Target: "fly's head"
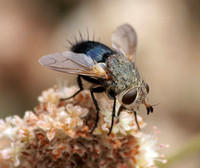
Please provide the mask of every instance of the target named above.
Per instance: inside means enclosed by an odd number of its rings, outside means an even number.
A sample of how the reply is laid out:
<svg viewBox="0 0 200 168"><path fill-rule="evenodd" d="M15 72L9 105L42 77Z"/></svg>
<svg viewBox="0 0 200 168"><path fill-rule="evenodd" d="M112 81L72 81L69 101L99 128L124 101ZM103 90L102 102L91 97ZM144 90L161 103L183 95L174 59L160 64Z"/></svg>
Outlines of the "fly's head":
<svg viewBox="0 0 200 168"><path fill-rule="evenodd" d="M147 114L150 114L148 113L153 112L153 107L151 105L147 104L145 100L149 91L149 86L146 82L145 84L142 80L142 82L138 82L138 85L136 85L128 89L121 92L118 96L118 98L121 104L126 108L132 111L134 111L140 104L144 104L147 110Z"/></svg>

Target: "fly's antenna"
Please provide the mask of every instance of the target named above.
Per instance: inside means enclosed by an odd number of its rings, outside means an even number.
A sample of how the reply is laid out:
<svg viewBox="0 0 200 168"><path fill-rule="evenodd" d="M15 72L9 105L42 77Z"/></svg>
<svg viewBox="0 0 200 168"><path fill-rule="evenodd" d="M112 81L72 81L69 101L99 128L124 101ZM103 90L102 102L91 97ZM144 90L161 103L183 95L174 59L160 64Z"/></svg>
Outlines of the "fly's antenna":
<svg viewBox="0 0 200 168"><path fill-rule="evenodd" d="M156 106L162 103L158 103L150 106Z"/></svg>

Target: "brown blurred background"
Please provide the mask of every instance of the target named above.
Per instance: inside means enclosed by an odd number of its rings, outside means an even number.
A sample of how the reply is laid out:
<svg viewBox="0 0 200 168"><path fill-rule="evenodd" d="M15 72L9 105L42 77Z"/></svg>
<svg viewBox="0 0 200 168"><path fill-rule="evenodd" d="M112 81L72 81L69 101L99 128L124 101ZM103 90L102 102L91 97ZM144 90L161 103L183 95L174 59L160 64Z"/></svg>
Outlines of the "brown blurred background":
<svg viewBox="0 0 200 168"><path fill-rule="evenodd" d="M170 144L171 148L167 150L167 154L169 155L179 149L193 137L200 132L200 34L200 1L196 0L185 0L163 1L156 0L146 1L129 0L125 1L103 0L89 1L67 0L36 0L32 1L22 0L15 1L7 0L0 0L0 118L11 115L18 114L22 117L26 110L31 110L37 103L37 96L40 95L41 91L50 87L57 83L56 79L61 78L66 79L70 77L70 82L72 76L49 70L39 65L38 60L41 56L60 51L67 50L67 39L72 40L74 35L78 36L79 29L85 37L88 28L92 38L94 30L96 39L108 45L110 45L110 39L112 31L118 26L124 23L129 23L134 27L138 35L138 46L136 64L145 80L150 86L149 102L152 104L161 103L154 108L155 112L151 115L147 117L145 108L141 106L140 113L145 119L148 124L149 129L145 128L147 133L153 125L157 125L161 132L160 141ZM173 168L199 168L200 162L200 152L199 152L169 167Z"/></svg>

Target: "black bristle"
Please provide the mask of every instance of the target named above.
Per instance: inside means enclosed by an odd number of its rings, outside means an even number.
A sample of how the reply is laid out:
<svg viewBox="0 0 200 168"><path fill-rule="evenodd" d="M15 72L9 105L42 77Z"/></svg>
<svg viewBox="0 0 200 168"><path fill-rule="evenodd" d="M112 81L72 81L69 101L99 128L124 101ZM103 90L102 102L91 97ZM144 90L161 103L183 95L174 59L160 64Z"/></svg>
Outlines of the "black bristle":
<svg viewBox="0 0 200 168"><path fill-rule="evenodd" d="M84 41L82 35L80 31L79 30L79 35L82 43Z"/></svg>

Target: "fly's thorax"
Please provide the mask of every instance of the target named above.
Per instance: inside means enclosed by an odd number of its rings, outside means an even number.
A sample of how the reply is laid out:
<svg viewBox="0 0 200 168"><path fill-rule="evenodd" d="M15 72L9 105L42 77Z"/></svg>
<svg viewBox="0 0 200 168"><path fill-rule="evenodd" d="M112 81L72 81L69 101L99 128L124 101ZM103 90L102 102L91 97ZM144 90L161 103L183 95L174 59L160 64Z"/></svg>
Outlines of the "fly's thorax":
<svg viewBox="0 0 200 168"><path fill-rule="evenodd" d="M111 85L114 86L115 91L117 94L133 85L136 85L138 82L137 73L135 68L133 64L123 55L119 53L117 53L117 54L109 56L106 62L107 69L110 74L111 78Z"/></svg>
<svg viewBox="0 0 200 168"><path fill-rule="evenodd" d="M142 82L143 83L137 83L139 84L131 87L131 88L124 90L118 94L118 99L121 104L128 109L133 110L137 108L140 104L144 102L149 91L149 88L147 84Z"/></svg>

